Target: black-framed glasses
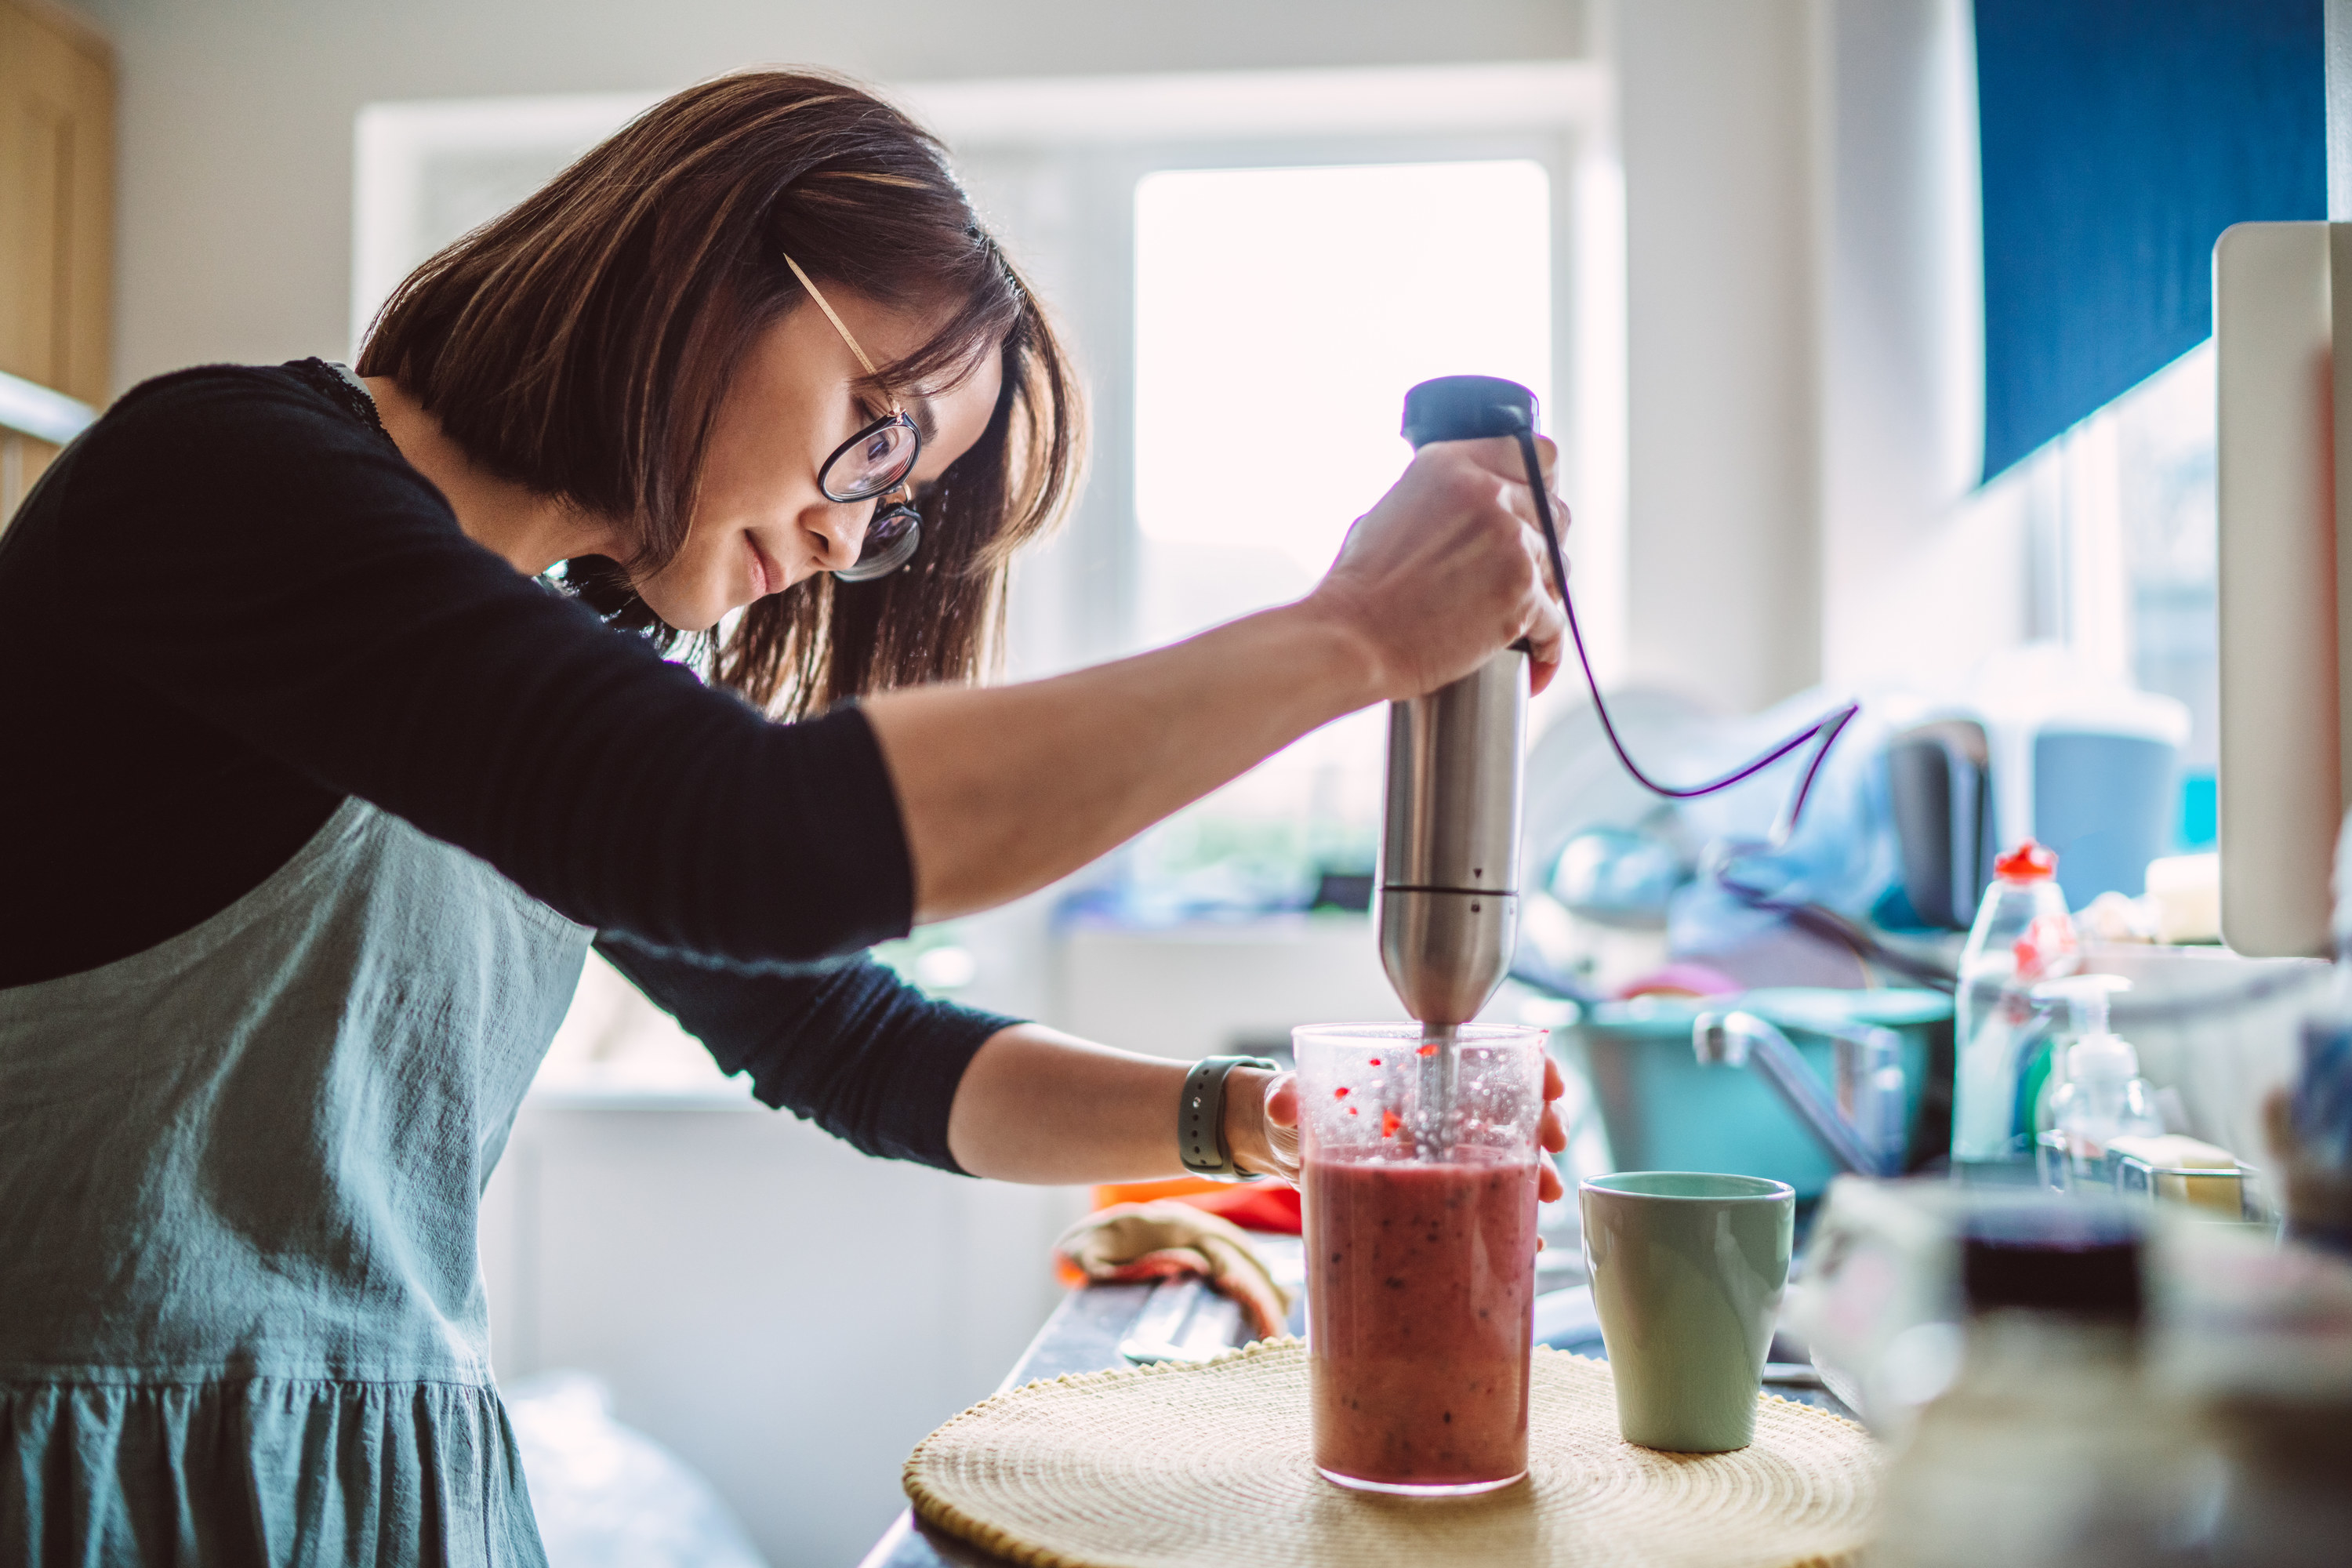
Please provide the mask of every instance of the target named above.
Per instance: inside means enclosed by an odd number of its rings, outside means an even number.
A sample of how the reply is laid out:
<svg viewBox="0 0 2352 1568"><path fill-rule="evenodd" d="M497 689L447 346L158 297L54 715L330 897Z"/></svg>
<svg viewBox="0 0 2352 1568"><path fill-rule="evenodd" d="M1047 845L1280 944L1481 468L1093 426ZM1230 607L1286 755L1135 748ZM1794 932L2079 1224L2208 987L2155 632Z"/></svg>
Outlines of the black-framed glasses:
<svg viewBox="0 0 2352 1568"><path fill-rule="evenodd" d="M857 561L833 571L837 581L867 582L896 570L912 557L920 543L920 519L907 484L921 450L921 432L893 395L889 411L856 432L828 456L818 473L820 490L829 500L843 504L871 499L877 501ZM808 274L787 254L783 258L870 378L878 376L876 367ZM905 499L886 504L880 500L897 491Z"/></svg>

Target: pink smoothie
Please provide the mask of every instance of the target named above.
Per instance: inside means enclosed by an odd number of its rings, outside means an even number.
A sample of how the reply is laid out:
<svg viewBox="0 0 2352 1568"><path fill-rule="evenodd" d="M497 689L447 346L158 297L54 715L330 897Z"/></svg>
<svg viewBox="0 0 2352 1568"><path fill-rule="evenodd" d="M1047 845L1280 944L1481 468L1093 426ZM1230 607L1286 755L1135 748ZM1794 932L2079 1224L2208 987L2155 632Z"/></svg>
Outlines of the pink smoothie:
<svg viewBox="0 0 2352 1568"><path fill-rule="evenodd" d="M1538 1167L1533 1163L1473 1160L1447 1163L1307 1162L1304 1184L1316 1463L1325 1471L1385 1485L1446 1486L1507 1479L1526 1468L1528 1373L1538 1206Z"/></svg>

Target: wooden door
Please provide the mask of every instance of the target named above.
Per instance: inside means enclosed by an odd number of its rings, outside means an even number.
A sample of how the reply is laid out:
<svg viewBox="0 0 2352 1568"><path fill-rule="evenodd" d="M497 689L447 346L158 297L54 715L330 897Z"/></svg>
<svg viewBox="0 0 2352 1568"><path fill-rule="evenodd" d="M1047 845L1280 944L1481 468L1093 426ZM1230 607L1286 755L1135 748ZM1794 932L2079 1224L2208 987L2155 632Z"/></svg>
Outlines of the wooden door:
<svg viewBox="0 0 2352 1568"><path fill-rule="evenodd" d="M47 0L0 0L0 370L100 407L109 399L114 74L110 50L85 23ZM15 431L0 431L0 522L9 515L56 449Z"/></svg>

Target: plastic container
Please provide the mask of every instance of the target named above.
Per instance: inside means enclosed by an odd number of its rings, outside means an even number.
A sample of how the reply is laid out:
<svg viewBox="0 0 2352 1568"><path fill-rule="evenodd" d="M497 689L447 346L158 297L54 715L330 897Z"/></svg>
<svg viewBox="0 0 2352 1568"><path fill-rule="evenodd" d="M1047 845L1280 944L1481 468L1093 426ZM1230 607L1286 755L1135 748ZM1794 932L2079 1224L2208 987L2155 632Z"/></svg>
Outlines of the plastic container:
<svg viewBox="0 0 2352 1568"><path fill-rule="evenodd" d="M2158 1136L2166 1131L2139 1074L2136 1049L2109 1028L2109 997L2131 984L2121 976L2075 975L2036 987L2034 1000L2062 1005L2071 1014L2063 1051L2063 1077L2051 1090L2045 1108L2046 1127L2038 1139L2044 1184L2063 1191L2079 1185L2111 1189L2116 1184L2112 1144L2116 1138Z"/></svg>
<svg viewBox="0 0 2352 1568"><path fill-rule="evenodd" d="M1465 1024L1458 1032L1456 1069L1440 1150L1418 1147L1421 1032L1412 1025L1309 1026L1293 1030L1301 1106L1301 1148L1315 1465L1328 1480L1353 1489L1414 1496L1464 1495L1507 1486L1527 1470L1528 1380L1535 1279L1541 1091L1547 1029Z"/></svg>
<svg viewBox="0 0 2352 1568"><path fill-rule="evenodd" d="M1734 996L1698 1000L1657 996L1595 1005L1566 1035L1568 1049L1591 1083L1610 1145L1610 1165L1615 1170L1667 1170L1756 1175L1788 1183L1802 1201L1813 1198L1840 1173L1833 1160L1757 1071L1700 1065L1693 1049L1692 1026L1698 1011L1736 1007L1755 1014L1785 1031L1824 1087L1834 1083L1833 1047L1819 1027L1825 1023L1869 1024L1895 1029L1902 1036L1906 1123L1915 1129L1915 1145L1941 1152L1941 1118L1929 1095L1930 1066L1940 1059L1948 1081L1951 1000L1938 993L1916 989L1766 988Z"/></svg>
<svg viewBox="0 0 2352 1568"><path fill-rule="evenodd" d="M1956 1060L1951 1156L1955 1166L2014 1161L2031 1152L2031 1122L2020 1125L2020 1049L2031 1033L2034 1014L2031 993L2036 984L2072 974L2079 964L2079 945L2064 896L2056 881L2057 854L2029 840L1995 861L1995 879L1987 890L1964 951L1956 997Z"/></svg>
<svg viewBox="0 0 2352 1568"><path fill-rule="evenodd" d="M2287 1100L2288 1147L2287 1227L2301 1241L2352 1258L2352 953L2339 950L2334 985L2328 1002L2304 1022L2301 1031L2301 1060Z"/></svg>
<svg viewBox="0 0 2352 1568"><path fill-rule="evenodd" d="M2284 1146L2274 1152L2285 1164L2288 1231L2304 1242L2352 1257L2352 813L2347 813L2337 844L2334 875L2335 900L2332 926L2337 957L2329 997L2302 1023L2300 1062L2287 1098Z"/></svg>

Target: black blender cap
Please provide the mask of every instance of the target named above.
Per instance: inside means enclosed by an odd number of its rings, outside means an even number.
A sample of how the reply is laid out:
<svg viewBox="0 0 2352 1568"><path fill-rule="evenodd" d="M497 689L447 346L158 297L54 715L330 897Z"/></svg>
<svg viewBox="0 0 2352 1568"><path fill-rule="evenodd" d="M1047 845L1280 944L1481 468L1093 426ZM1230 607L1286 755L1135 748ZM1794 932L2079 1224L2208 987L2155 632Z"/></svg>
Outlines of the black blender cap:
<svg viewBox="0 0 2352 1568"><path fill-rule="evenodd" d="M2062 1200L1978 1214L1967 1223L1962 1240L1962 1282L1971 1313L2011 1309L2044 1311L2084 1318L2139 1322L2145 1308L2142 1271L2143 1232L2139 1222L2126 1211Z"/></svg>
<svg viewBox="0 0 2352 1568"><path fill-rule="evenodd" d="M1415 448L1432 442L1508 436L1535 429L1538 411L1535 395L1524 385L1501 378L1477 375L1454 375L1416 384L1405 396L1402 433Z"/></svg>

